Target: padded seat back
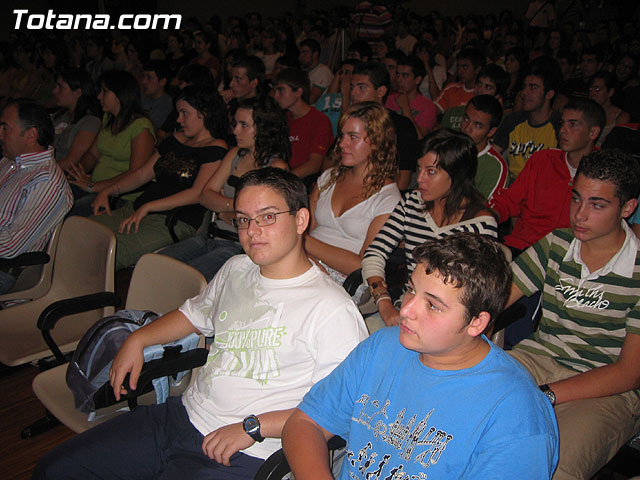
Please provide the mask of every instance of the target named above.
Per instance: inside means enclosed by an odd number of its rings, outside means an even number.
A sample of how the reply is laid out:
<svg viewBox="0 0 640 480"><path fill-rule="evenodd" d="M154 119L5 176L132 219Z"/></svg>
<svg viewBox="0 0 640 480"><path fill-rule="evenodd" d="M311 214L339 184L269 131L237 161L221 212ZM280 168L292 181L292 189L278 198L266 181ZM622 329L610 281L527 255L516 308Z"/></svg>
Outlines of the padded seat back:
<svg viewBox="0 0 640 480"><path fill-rule="evenodd" d="M52 355L37 326L38 319L43 310L50 304L63 299L105 291L114 291L114 268L116 240L113 232L95 221L81 217L70 217L63 223L53 263L53 274L49 291L35 300L0 311L0 362L11 367ZM88 328L98 319L113 313L113 307L108 307L90 312L62 318L52 331L52 336L63 352L71 351Z"/></svg>

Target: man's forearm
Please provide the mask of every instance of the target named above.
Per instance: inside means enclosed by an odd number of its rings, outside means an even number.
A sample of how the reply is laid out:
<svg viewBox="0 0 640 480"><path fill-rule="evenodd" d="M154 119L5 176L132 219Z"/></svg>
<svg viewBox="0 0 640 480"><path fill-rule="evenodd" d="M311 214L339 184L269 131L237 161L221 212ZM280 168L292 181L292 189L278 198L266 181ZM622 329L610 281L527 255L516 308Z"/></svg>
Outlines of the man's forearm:
<svg viewBox="0 0 640 480"><path fill-rule="evenodd" d="M164 315L147 325L137 330L131 334L144 347L159 344L165 344L193 333L199 332L180 310L174 310Z"/></svg>
<svg viewBox="0 0 640 480"><path fill-rule="evenodd" d="M282 432L285 424L289 418L296 410L295 408L285 410L275 411L257 414L260 424L260 432L263 437L278 438L282 437Z"/></svg>
<svg viewBox="0 0 640 480"><path fill-rule="evenodd" d="M310 418L300 410L296 410L286 424L283 431L282 440L284 450L289 464L295 477L300 480L319 479L333 480L329 466L327 444L327 434Z"/></svg>
<svg viewBox="0 0 640 480"><path fill-rule="evenodd" d="M581 373L567 379L549 384L556 397L556 403L558 404L570 401L614 395L626 392L630 390L638 388L640 385L637 372L630 375L626 368L616 362L612 364L596 368L586 372Z"/></svg>

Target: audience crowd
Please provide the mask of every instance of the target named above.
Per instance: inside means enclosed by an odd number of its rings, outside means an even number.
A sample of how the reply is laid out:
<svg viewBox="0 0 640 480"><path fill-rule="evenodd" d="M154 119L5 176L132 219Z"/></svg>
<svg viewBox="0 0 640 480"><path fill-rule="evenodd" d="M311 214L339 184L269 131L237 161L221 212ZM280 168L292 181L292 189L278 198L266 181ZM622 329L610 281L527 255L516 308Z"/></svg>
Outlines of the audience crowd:
<svg viewBox="0 0 640 480"><path fill-rule="evenodd" d="M419 378L390 329L400 327L400 343L435 371L477 368L487 357L501 366L500 375L512 369L516 358L536 379L518 376L517 388L534 390L521 397L535 407L528 422L494 430L481 453L507 451L507 444L536 452L535 478L591 478L640 427L640 260L635 233L640 234L640 212L632 216L640 193L640 7L631 13L615 6L619 3L530 1L523 19L506 9L498 14L441 15L437 10L421 16L402 3L363 2L297 17L286 11L279 17L184 18L180 30L13 32L8 42L0 43L0 258L10 259L45 248L53 230L65 215L89 216L117 233L116 269L133 267L142 254L162 249L161 253L190 264L213 283L203 296L166 317L209 334L218 328L207 323L207 308L222 316L228 313L205 295L219 294L242 311L223 284L251 271L251 283L268 289L267 272L296 277L309 259L317 276L321 273L340 285L361 267L363 282L351 299L358 303L369 292L378 312L364 320L370 333L386 329L310 392L291 419L308 434L348 436L350 469L388 468L381 453L393 445L407 460L413 455L403 441L373 432L372 416L354 439L336 386L350 383L344 369L380 374L367 361L375 355L394 355ZM476 286L468 274L500 277L501 272L471 265L471 252L489 251L498 239L515 260L502 286ZM507 327L505 348L516 347L509 356L486 349L499 308L518 302L526 313ZM279 223L287 227L275 270L253 241L253 231ZM331 371L364 336L363 325L348 325L349 343L311 376L302 393L287 400L287 408L294 408L311 385ZM448 331L441 324L428 333L412 321L465 310L467 336ZM381 382L346 387L364 413L369 397L382 400ZM289 427L284 428L295 474L304 479L305 452ZM450 441L446 462L456 458L455 434L430 441L432 470ZM189 419L210 443L208 418L193 419L199 391L187 393ZM22 267L0 262L0 293L9 291ZM494 289L501 304L487 310L472 301L482 288ZM463 292L449 304L434 294L426 294L425 308L413 303L425 293L451 287ZM281 437L287 416L268 414L266 436ZM516 477L528 464L506 459L495 469ZM439 360L467 345L474 356L444 365ZM481 440L466 438L460 455L475 456ZM392 286L394 263L404 264L409 277ZM312 302L301 283L292 287L292 297ZM456 478L486 478L471 465ZM393 393L393 411L403 423L399 397L408 392ZM287 188L304 189L294 209ZM434 257L452 257L463 271L454 270ZM245 445L248 457L274 451ZM251 443L262 442L259 431L245 429ZM203 453L221 464L228 464L230 456ZM326 396L336 396L330 413L321 404ZM440 378L425 383L452 392ZM309 315L320 318L322 308L309 305ZM425 340L421 335L442 335L444 342ZM72 463L76 445L62 450ZM464 375L456 375L455 384L466 390ZM246 293L235 282L231 288L239 297ZM317 330L303 331L310 344ZM467 408L498 408L490 402ZM264 399L264 412L278 409ZM444 418L454 432L452 411ZM39 467L42 478L52 455ZM289 170L284 181L275 170ZM512 404L507 415L519 416Z"/></svg>

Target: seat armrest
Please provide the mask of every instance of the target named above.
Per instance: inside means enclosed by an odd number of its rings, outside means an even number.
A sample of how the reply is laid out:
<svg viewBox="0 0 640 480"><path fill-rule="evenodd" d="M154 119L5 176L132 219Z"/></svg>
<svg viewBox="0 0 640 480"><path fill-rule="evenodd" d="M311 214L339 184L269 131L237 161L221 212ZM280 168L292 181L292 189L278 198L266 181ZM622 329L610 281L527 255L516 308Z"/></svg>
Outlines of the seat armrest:
<svg viewBox="0 0 640 480"><path fill-rule="evenodd" d="M343 287L351 297L355 294L358 288L363 282L362 275L362 269L357 269L350 273L347 277L343 283Z"/></svg>
<svg viewBox="0 0 640 480"><path fill-rule="evenodd" d="M26 252L14 258L0 258L0 269L19 268L28 266L48 264L50 260L50 256L45 252L41 252Z"/></svg>
<svg viewBox="0 0 640 480"><path fill-rule="evenodd" d="M197 348L186 352L166 351L163 357L158 359L149 361L144 364L135 390L128 391L128 394L122 395L121 400L127 400L131 410L137 406L137 398L153 389L152 381L157 378L168 376L175 376L180 372L194 369L205 364L208 356L208 350L204 348ZM94 394L94 403L97 409L106 407L117 403L111 385L106 384ZM129 384L130 377L127 373L123 382L126 388Z"/></svg>
<svg viewBox="0 0 640 480"><path fill-rule="evenodd" d="M112 292L101 292L62 300L53 303L44 309L37 321L37 326L41 331L44 339L60 364L66 363L66 359L53 339L50 333L59 319L68 316L110 306L118 307L121 302L119 296Z"/></svg>
<svg viewBox="0 0 640 480"><path fill-rule="evenodd" d="M291 471L283 449L279 449L268 457L256 473L253 480L274 480L283 478ZM346 446L345 440L338 436L332 436L327 443L327 447L330 454L333 452Z"/></svg>

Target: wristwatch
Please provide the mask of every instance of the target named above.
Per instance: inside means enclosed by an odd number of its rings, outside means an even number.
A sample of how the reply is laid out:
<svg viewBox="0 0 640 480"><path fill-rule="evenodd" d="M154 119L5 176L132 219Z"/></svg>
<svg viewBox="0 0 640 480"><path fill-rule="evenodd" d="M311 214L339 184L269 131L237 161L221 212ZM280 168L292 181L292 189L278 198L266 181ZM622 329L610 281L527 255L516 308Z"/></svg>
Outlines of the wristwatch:
<svg viewBox="0 0 640 480"><path fill-rule="evenodd" d="M539 386L540 389L550 402L552 406L555 406L556 402L556 398L555 394L550 388L547 384L544 384Z"/></svg>
<svg viewBox="0 0 640 480"><path fill-rule="evenodd" d="M243 421L243 428L245 432L257 442L261 442L264 441L264 437L260 434L260 421L256 415L248 415Z"/></svg>

